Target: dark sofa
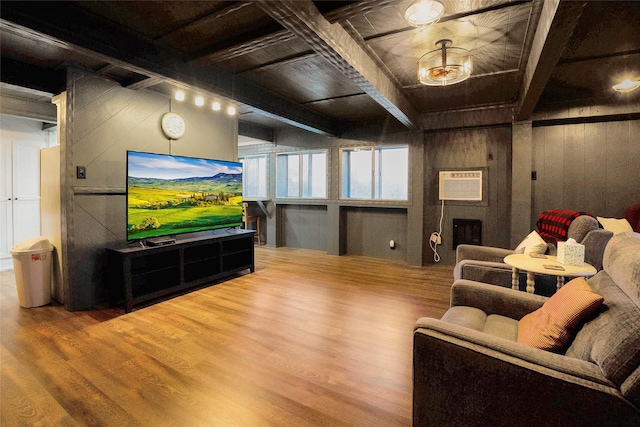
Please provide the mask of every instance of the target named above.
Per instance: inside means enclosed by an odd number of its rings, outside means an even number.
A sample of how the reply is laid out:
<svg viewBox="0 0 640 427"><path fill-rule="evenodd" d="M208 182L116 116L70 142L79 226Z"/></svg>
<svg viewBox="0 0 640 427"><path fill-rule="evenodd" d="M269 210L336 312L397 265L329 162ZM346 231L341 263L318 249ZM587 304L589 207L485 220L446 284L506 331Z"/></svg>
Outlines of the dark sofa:
<svg viewBox="0 0 640 427"><path fill-rule="evenodd" d="M526 346L517 342L518 322L524 315L540 308L548 298L497 286L465 280L455 281L451 293L451 307L441 319L422 318L417 321L414 331L413 382L413 426L640 426L640 233L624 233L613 236L606 247L603 258L603 269L587 281L592 291L604 297L604 303L598 312L581 324L574 338L562 352L556 353Z"/></svg>

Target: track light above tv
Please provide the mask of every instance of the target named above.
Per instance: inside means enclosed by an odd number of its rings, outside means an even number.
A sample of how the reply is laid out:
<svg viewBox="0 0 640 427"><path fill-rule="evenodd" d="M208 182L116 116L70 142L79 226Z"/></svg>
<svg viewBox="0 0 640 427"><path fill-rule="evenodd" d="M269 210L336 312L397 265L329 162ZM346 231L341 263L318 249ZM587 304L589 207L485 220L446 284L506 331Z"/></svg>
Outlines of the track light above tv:
<svg viewBox="0 0 640 427"><path fill-rule="evenodd" d="M193 96L193 101L196 106L201 107L207 104L205 96L199 94ZM213 97L209 102L213 111L222 111L222 101ZM174 95L174 98L176 101L183 102L187 100L187 94L182 90L177 90ZM226 107L227 114L234 117L237 113L237 108L235 104L231 102L229 102Z"/></svg>

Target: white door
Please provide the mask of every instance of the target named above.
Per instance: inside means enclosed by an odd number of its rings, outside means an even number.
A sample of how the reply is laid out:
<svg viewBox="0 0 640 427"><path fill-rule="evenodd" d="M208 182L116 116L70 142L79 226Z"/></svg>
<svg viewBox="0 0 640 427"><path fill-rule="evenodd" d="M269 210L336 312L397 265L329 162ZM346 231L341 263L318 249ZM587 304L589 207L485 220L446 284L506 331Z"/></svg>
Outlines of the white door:
<svg viewBox="0 0 640 427"><path fill-rule="evenodd" d="M13 213L12 168L12 160L11 156L12 146L11 142L0 141L0 214L0 270L10 268L12 264L10 251L13 241Z"/></svg>
<svg viewBox="0 0 640 427"><path fill-rule="evenodd" d="M26 238L40 235L40 149L46 147L45 143L35 142L13 142L13 230L14 244L20 242Z"/></svg>
<svg viewBox="0 0 640 427"><path fill-rule="evenodd" d="M46 147L46 143L39 141L2 141L2 155L1 164L3 165L1 191L2 200L0 224L0 259L2 269L11 268L12 264L10 249L17 243L27 238L40 235L40 149Z"/></svg>

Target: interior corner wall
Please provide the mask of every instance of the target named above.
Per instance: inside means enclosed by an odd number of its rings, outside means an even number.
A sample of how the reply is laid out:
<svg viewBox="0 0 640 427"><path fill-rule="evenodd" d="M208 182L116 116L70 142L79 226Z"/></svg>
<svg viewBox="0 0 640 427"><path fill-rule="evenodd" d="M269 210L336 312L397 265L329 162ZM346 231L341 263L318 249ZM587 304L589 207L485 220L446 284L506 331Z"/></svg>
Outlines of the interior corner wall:
<svg viewBox="0 0 640 427"><path fill-rule="evenodd" d="M64 306L69 310L90 309L107 297L105 248L126 245L126 151L130 150L237 161L237 118L171 100L166 96L142 90L129 90L105 78L72 69L67 76L67 93L65 109L66 121L61 139L61 167L63 176L61 180L62 215L65 281L67 299ZM176 141L170 141L162 133L160 124L162 115L169 111L179 112L185 119L187 129L184 137ZM76 179L76 166L86 166L86 179Z"/></svg>
<svg viewBox="0 0 640 427"><path fill-rule="evenodd" d="M482 245L508 248L510 243L511 166L512 154L512 132L511 125L503 126L436 131L426 132L425 137L424 231L423 240L428 246L430 235L439 230L442 207L438 194L439 182L438 174L439 170L474 169L481 169L486 172L485 182L486 194L483 195L483 202L469 202L445 201L442 219L441 245L436 248L442 264L451 265L455 264L455 251L453 247L453 219L477 219L482 221ZM423 261L425 265L434 263L434 252L427 246L423 253Z"/></svg>

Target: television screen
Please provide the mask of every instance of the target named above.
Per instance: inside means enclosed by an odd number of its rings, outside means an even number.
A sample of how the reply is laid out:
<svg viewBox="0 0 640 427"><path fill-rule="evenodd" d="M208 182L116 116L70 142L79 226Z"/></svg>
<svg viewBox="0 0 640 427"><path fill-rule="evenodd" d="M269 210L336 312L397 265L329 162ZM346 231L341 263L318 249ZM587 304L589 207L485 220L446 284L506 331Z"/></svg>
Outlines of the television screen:
<svg viewBox="0 0 640 427"><path fill-rule="evenodd" d="M236 227L242 225L242 164L237 162L127 151L127 240L133 240L222 228Z"/></svg>

